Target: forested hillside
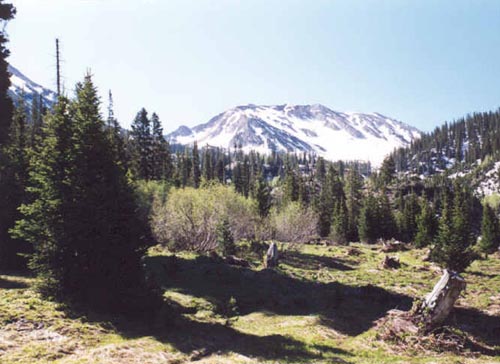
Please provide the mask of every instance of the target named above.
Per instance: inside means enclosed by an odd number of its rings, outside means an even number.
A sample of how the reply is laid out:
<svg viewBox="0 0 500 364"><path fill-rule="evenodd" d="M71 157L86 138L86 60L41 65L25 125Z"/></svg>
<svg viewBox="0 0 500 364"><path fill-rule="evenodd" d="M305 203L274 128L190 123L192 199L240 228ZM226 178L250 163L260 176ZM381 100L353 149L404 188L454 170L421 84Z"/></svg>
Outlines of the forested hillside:
<svg viewBox="0 0 500 364"><path fill-rule="evenodd" d="M488 157L498 161L500 153L500 110L487 112L474 113L450 123L446 123L436 128L432 133L423 134L421 138L412 142L410 147L399 149L392 154L398 171L403 171L427 175L431 175L455 168L460 169L469 168L480 160L484 160Z"/></svg>

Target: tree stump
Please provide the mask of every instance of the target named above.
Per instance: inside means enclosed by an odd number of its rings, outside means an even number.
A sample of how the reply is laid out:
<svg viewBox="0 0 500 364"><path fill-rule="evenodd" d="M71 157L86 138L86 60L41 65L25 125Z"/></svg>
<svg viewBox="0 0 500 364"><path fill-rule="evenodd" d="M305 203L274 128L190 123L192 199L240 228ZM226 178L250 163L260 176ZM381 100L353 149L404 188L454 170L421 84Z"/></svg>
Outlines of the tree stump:
<svg viewBox="0 0 500 364"><path fill-rule="evenodd" d="M401 264L398 257L391 257L387 255L386 255L382 263L382 268L385 269L396 269L400 268Z"/></svg>
<svg viewBox="0 0 500 364"><path fill-rule="evenodd" d="M433 291L425 297L424 301L415 314L419 321L424 324L426 330L434 328L444 322L453 308L456 301L459 297L461 293L466 287L466 281L458 274L451 271L445 270L442 276L438 282L434 287Z"/></svg>
<svg viewBox="0 0 500 364"><path fill-rule="evenodd" d="M272 242L266 254L265 261L265 267L268 268L273 268L277 266L278 260L278 250L277 246L275 242Z"/></svg>

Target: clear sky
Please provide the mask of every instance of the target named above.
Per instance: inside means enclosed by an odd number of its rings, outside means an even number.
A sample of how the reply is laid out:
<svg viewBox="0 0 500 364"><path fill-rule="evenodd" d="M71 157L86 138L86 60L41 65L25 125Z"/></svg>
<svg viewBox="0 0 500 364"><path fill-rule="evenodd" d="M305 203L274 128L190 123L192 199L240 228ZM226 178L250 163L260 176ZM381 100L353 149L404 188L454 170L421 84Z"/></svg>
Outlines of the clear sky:
<svg viewBox="0 0 500 364"><path fill-rule="evenodd" d="M17 17L7 27L10 38L11 63L36 82L55 89L55 58L54 39L59 36L62 46L64 84L69 93L90 67L105 103L108 88L113 90L116 113L122 125L127 127L141 106L159 114L167 133L182 124L194 126L231 107L242 104L302 104L321 103L337 111L380 112L427 131L442 123L475 111L491 110L500 106L500 1L494 0L344 0L37 0L11 0L18 8Z"/></svg>

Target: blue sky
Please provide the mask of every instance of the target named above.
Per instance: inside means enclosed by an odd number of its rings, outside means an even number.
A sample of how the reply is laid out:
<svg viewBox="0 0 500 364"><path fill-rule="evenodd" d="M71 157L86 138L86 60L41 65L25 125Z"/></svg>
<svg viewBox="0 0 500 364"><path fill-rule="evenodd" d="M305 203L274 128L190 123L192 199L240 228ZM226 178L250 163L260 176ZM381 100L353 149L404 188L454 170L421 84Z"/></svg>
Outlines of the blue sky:
<svg viewBox="0 0 500 364"><path fill-rule="evenodd" d="M90 67L105 103L108 88L113 91L116 113L122 125L128 126L138 110L143 107L160 115L165 131L171 131L182 124L194 126L231 107L242 104L321 103L338 111L380 112L427 131L447 120L452 120L470 112L495 109L500 106L500 1L492 0L394 0L390 1L360 0L115 0L10 0L18 7L18 15L8 26L11 54L10 61L30 78L46 86L55 88L54 38L59 37L62 44L64 84L69 93Z"/></svg>

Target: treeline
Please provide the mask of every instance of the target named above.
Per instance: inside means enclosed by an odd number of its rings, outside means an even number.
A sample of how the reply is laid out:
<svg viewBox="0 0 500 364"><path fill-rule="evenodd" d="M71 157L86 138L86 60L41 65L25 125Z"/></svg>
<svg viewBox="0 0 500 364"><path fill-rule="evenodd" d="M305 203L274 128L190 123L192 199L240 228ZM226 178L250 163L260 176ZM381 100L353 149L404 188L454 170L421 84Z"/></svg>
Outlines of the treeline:
<svg viewBox="0 0 500 364"><path fill-rule="evenodd" d="M398 171L413 172L419 174L430 175L440 172L454 165L471 165L479 159L484 160L488 155L497 161L500 156L500 110L481 113L475 113L450 123L446 123L436 129L432 132L424 135L419 139L413 141L409 147L396 150L392 155Z"/></svg>

